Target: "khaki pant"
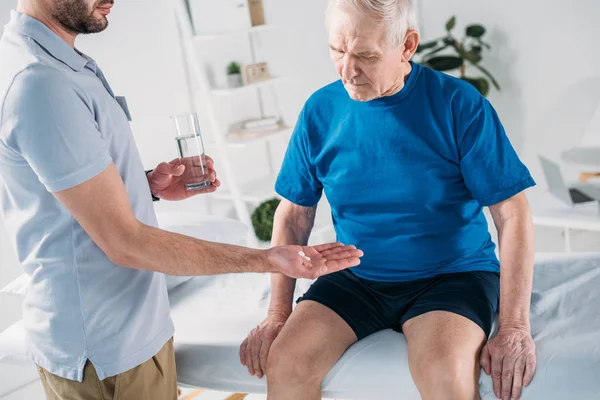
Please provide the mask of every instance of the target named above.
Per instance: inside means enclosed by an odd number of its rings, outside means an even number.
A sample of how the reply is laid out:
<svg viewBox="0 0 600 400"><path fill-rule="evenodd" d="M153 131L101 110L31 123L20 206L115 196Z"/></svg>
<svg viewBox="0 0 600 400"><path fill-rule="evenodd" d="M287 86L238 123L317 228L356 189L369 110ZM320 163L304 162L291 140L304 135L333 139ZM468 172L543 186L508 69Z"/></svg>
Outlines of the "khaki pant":
<svg viewBox="0 0 600 400"><path fill-rule="evenodd" d="M116 376L110 377L103 380L99 380L95 369L89 361L85 364L83 382L79 382L65 379L52 374L38 366L38 369L45 391L48 400L177 400L177 387L173 339L171 339L156 355L146 362L130 370Z"/></svg>

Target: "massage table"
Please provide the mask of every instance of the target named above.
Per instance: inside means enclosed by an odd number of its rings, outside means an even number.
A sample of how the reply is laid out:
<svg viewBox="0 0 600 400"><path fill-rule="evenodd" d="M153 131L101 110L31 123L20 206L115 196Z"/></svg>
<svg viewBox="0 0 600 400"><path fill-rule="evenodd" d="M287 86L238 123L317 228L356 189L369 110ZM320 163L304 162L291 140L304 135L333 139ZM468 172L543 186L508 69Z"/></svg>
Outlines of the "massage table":
<svg viewBox="0 0 600 400"><path fill-rule="evenodd" d="M600 254L537 255L531 309L532 334L537 346L537 373L531 385L524 390L522 399L549 400L595 400L600 399ZM265 380L250 376L239 360L239 345L249 331L263 320L267 312L269 297L269 283L265 276L227 276L187 281L171 294L172 316L176 327L175 346L179 383L184 386L245 393L264 393L266 389ZM387 399L416 400L420 398L410 375L407 362L407 345L403 335L389 329L370 336L350 347L322 383L323 397L350 400L372 400ZM480 381L480 392L483 400L495 399L490 376L482 374ZM303 292L311 282L301 281L295 295Z"/></svg>
<svg viewBox="0 0 600 400"><path fill-rule="evenodd" d="M532 333L537 345L537 373L530 387L524 390L523 399L549 400L560 399L600 400L600 254L537 255L531 310ZM169 286L172 316L176 329L175 340L178 380L182 387L244 393L266 393L265 380L250 376L239 360L239 345L250 330L263 320L267 312L269 297L269 280L266 274L247 274L207 277L180 278ZM408 370L406 342L401 334L388 330L370 336L350 347L322 383L324 398L373 400L388 399L414 400L420 398ZM0 334L0 400L14 400L37 397L19 395L29 385L39 385L37 373L25 353L26 341L21 320ZM480 390L483 400L494 399L491 379L482 373ZM195 227L170 225L170 230L203 237ZM244 234L240 229L235 235L221 235L218 241L241 242ZM305 291L312 282L299 280L296 291L296 297Z"/></svg>

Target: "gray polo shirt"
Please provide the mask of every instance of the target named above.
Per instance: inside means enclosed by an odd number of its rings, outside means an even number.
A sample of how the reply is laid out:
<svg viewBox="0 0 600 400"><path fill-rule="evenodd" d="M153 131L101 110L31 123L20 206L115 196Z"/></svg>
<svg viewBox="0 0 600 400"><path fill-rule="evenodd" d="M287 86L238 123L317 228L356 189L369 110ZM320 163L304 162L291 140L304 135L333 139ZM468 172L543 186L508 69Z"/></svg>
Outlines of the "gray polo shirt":
<svg viewBox="0 0 600 400"><path fill-rule="evenodd" d="M129 114L124 99L116 97L95 62L72 48L44 25L31 17L13 11L0 42L0 208L19 259L25 271L32 279L24 305L24 317L30 353L34 362L50 372L68 379L81 381L86 360L91 360L101 379L127 371L154 356L174 333L163 274L126 268L113 264L52 193L70 188L89 180L114 163L126 187L132 209L142 223L157 226L147 179L129 125Z"/></svg>

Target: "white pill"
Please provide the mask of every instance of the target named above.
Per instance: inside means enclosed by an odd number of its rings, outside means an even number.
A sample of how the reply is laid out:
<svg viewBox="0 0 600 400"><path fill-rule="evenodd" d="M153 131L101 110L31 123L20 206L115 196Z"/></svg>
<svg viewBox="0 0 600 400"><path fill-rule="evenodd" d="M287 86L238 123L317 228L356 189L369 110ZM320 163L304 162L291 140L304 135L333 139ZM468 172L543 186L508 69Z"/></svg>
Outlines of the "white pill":
<svg viewBox="0 0 600 400"><path fill-rule="evenodd" d="M309 261L311 260L310 257L306 256L304 252L302 251L298 252L298 254L304 258L304 259Z"/></svg>

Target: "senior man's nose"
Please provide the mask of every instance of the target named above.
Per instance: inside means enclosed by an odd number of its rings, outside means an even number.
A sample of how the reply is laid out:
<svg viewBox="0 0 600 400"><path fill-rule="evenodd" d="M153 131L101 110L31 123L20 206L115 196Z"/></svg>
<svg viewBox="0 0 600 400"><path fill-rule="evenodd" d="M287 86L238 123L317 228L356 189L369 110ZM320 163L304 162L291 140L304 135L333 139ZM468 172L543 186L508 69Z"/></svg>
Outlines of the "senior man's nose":
<svg viewBox="0 0 600 400"><path fill-rule="evenodd" d="M360 75L360 71L357 66L356 62L352 56L345 53L342 67L341 76L345 82L351 82Z"/></svg>

